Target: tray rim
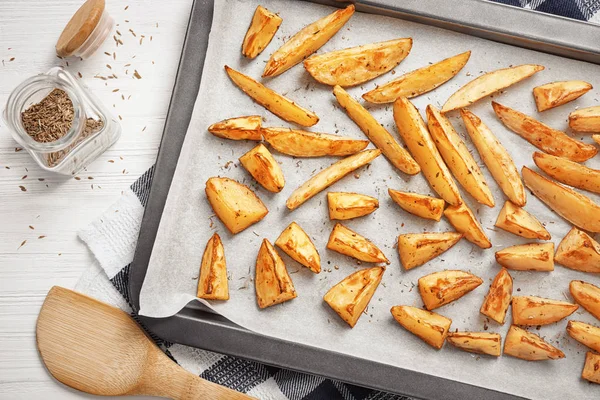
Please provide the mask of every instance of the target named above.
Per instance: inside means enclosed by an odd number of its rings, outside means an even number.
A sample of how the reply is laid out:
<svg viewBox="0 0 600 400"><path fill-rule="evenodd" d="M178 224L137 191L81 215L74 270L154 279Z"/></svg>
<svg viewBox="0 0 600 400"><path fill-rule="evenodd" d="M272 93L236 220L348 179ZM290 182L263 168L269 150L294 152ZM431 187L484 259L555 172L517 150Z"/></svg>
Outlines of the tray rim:
<svg viewBox="0 0 600 400"><path fill-rule="evenodd" d="M138 316L143 325L155 334L165 340L252 360L267 364L311 374L316 374L358 385L414 397L428 399L447 397L461 398L516 399L520 397L486 388L334 352L258 334L240 327L196 304L190 304L169 319ZM160 220L199 88L212 20L214 0L193 0L185 39L155 168L153 180L143 218L134 259L130 266L128 288L133 309L139 311L139 297ZM334 0L306 0L313 2L342 8L351 2L356 4L357 11L372 12L383 7L395 17L453 30L509 44L600 64L600 43L590 47L585 43L576 45L552 38L536 37L512 34L504 25L489 27L463 25L465 16L448 13L441 17L442 10L437 9L437 16L427 11L420 0L405 0L400 6L393 0L338 1ZM451 8L474 7L478 9L492 7L519 18L529 18L534 11L488 1L472 0L454 0ZM588 32L600 33L600 26L563 17L536 12L537 18L574 29L576 25Z"/></svg>

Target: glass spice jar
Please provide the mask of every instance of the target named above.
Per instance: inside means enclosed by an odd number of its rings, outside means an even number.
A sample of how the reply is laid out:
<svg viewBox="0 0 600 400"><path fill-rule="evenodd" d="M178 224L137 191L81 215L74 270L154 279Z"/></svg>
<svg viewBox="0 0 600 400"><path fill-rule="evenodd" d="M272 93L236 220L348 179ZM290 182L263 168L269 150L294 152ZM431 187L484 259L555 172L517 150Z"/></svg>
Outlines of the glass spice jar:
<svg viewBox="0 0 600 400"><path fill-rule="evenodd" d="M13 137L34 159L43 169L67 175L73 175L91 162L117 141L121 133L121 128L118 122L81 81L76 80L74 76L61 67L54 67L46 73L31 77L23 82L10 94L3 114L3 118ZM61 102L55 103L41 111L39 117L34 112L36 108L47 103L56 94L61 94ZM56 125L61 132L60 136L48 133L55 131ZM49 128L43 125L54 125ZM64 110L66 105L69 110Z"/></svg>

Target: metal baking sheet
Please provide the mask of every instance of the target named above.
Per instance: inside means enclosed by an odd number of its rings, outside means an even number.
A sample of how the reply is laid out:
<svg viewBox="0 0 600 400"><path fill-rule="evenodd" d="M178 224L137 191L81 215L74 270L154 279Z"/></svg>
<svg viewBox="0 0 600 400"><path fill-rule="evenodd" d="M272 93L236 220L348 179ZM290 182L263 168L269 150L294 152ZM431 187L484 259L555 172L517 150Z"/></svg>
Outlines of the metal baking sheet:
<svg viewBox="0 0 600 400"><path fill-rule="evenodd" d="M220 317L206 313L195 306L189 306L176 316L164 319L143 318L144 323L153 331L167 340L248 358L270 364L331 377L357 384L423 398L455 397L462 398L514 398L508 395L473 386L348 356L343 354L328 352L318 349L260 335L238 327ZM139 293L166 198L198 89L212 16L212 1L196 1L193 7L164 136L159 155L153 184L141 231L139 243L132 269L130 285L134 308L139 308ZM422 2L404 2L401 9L392 10L381 8L388 15L410 18L411 6L418 22L435 22L439 24L455 24L456 30L471 29L480 36L489 38L490 30L475 31L476 27L465 27L464 22L447 12L443 21L428 13L426 21L418 5ZM513 12L527 13L527 11L476 1L461 1L464 7L500 7L493 12L502 20L510 17ZM599 51L583 51L574 45L564 49L573 51L559 54L590 61L589 55L595 55L597 63ZM586 29L593 28L598 35L598 27L544 15L543 19L556 20L567 24L575 23ZM378 12L375 2L363 2L356 7L360 11ZM499 35L498 40L506 43L507 36ZM509 15L498 15L498 10L505 10ZM577 32L578 27L571 25L570 32ZM378 1L385 6L392 1ZM432 7L442 13L444 8ZM540 36L534 36L535 40L540 43ZM521 30L513 23L513 30ZM490 11L478 10L478 14ZM552 49L561 49L553 44ZM318 1L322 3L340 3Z"/></svg>

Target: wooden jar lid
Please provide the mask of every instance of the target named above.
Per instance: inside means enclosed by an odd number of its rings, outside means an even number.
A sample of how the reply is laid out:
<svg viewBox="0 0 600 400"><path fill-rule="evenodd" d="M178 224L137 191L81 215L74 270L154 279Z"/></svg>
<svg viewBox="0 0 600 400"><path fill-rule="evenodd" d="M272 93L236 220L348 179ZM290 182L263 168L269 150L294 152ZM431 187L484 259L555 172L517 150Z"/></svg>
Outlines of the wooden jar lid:
<svg viewBox="0 0 600 400"><path fill-rule="evenodd" d="M105 9L105 0L87 0L77 11L66 25L57 42L56 47L56 51L59 56L64 57L72 55L88 38L96 27Z"/></svg>

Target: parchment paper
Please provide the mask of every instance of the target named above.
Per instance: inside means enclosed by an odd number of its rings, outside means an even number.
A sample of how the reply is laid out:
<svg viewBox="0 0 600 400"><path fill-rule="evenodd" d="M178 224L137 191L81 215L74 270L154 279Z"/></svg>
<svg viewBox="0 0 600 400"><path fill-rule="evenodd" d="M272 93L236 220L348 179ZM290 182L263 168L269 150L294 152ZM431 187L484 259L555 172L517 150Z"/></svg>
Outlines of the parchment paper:
<svg viewBox="0 0 600 400"><path fill-rule="evenodd" d="M386 192L390 188L435 195L422 175L409 177L394 169L383 156L334 185L330 190L359 192L380 198L380 209L368 216L343 223L374 241L391 260L382 282L357 326L351 330L321 299L328 289L349 274L367 265L325 249L334 222L328 220L326 192L321 193L291 213L285 208L285 201L294 190L317 171L331 164L336 158L297 159L273 152L285 172L286 184L282 192L274 195L260 187L236 160L257 143L218 139L205 130L210 124L226 118L254 114L265 116L264 126L291 126L256 104L231 83L222 67L226 64L258 79L270 54L299 29L334 10L328 7L297 1L261 0L262 5L282 16L283 22L274 40L258 58L249 61L241 56L240 46L257 3L253 1L216 0L214 18L199 95L168 198L141 295L141 314L158 318L174 314L195 297L199 265L207 240L216 230L224 242L230 281L230 301L209 303L213 309L242 326L261 333L527 397L542 399L579 399L600 397L600 388L580 379L586 348L565 335L566 320L534 331L564 351L567 358L557 361L530 363L510 357L477 357L447 345L438 352L399 326L390 315L390 307L401 304L422 307L416 284L419 277L444 269L470 270L486 282L462 298L435 311L453 319L452 329L498 332L505 336L510 323L500 326L479 314L480 305L499 266L494 259L495 250L529 241L493 227L505 198L486 168L482 169L495 197L496 207L492 209L479 205L463 190L465 200L476 212L493 243L493 248L484 251L465 240L433 261L407 272L401 268L396 249L397 234L453 230L445 219L438 223L411 216L394 204ZM537 115L531 90L535 86L555 80L583 79L600 88L600 66L544 54L402 20L357 13L319 52L410 36L415 40L410 55L392 72L348 91L355 97L406 72L472 49L471 59L457 77L434 91L413 100L422 113L429 102L438 107L458 88L484 71L525 63L539 63L547 69L493 97L501 103L537 117L555 128L566 130L568 113L577 107L599 104L597 88L567 105ZM322 272L317 276L282 253L299 296L294 300L261 311L256 304L253 278L256 255L263 237L273 242L291 221L297 221L312 238L322 257ZM262 81L268 86L319 114L321 121L311 130L364 139L364 135L338 106L329 87L316 83L300 64L278 77ZM270 209L266 218L236 236L230 234L214 214L204 195L205 180L219 174L249 184ZM599 284L599 277L558 266L552 273L511 271L514 281L514 295L533 295L569 301L568 284L574 278ZM526 165L535 168L531 156L535 148L507 129L496 119L488 97L470 108L496 133L519 167ZM529 193L526 209L546 224L556 245L571 226ZM398 138L390 105L367 105L377 119ZM581 309L570 318L598 324L589 314ZM460 135L467 135L457 112L450 117ZM600 169L600 156L585 164ZM574 135L591 143L590 136ZM467 146L475 149L467 136ZM483 165L475 150L475 158Z"/></svg>

